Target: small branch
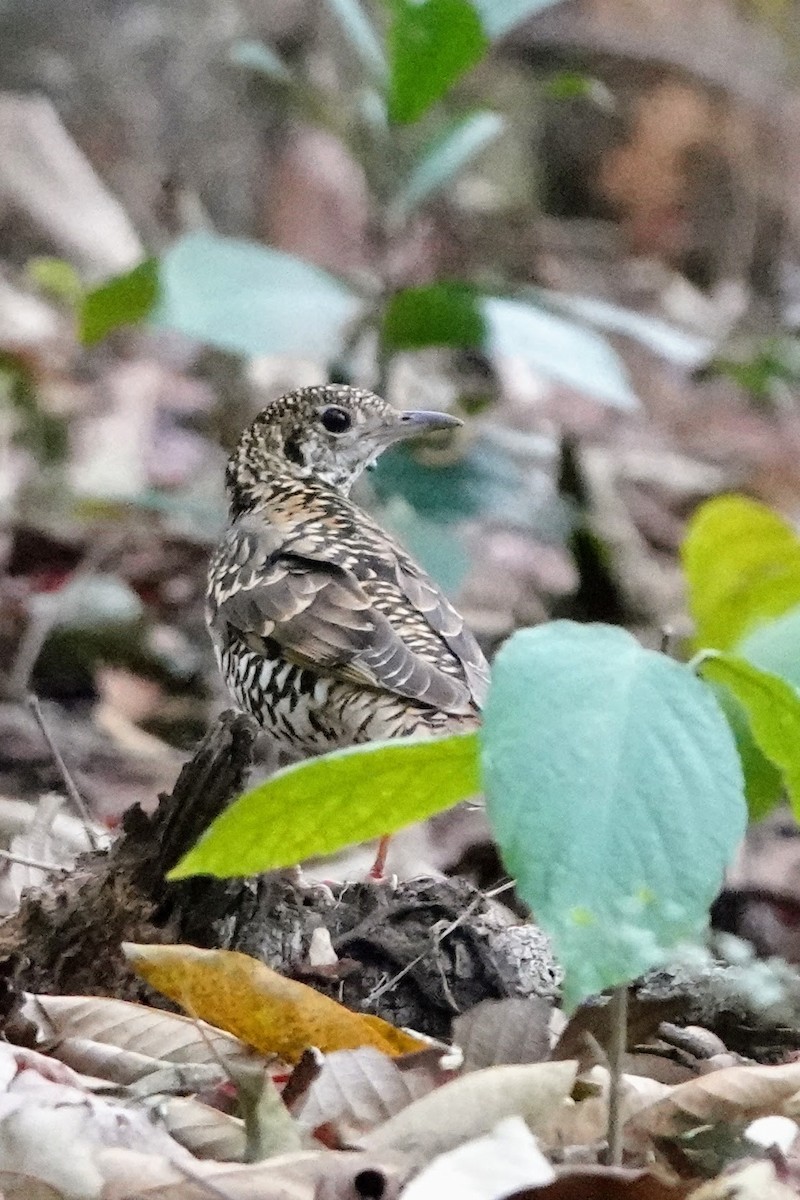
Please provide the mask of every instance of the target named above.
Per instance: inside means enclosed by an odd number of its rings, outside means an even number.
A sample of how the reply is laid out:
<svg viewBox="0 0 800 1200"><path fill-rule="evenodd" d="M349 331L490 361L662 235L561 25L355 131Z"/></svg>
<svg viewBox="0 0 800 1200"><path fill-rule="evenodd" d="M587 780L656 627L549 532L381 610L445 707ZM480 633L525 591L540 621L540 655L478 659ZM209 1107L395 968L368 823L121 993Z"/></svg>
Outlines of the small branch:
<svg viewBox="0 0 800 1200"><path fill-rule="evenodd" d="M28 706L40 729L62 779L67 795L83 825L90 845L95 852L101 848L100 842L92 826L90 815L74 781L71 776L61 754L52 737L45 721L38 697L31 692L27 698Z"/></svg>
<svg viewBox="0 0 800 1200"><path fill-rule="evenodd" d="M0 859L13 863L48 872L67 874L71 873L71 868L62 865L47 863L30 857L6 850L0 849Z"/></svg>
<svg viewBox="0 0 800 1200"><path fill-rule="evenodd" d="M609 1089L609 1097L606 1165L619 1167L622 1163L622 1127L621 1110L622 1066L627 1043L628 987L624 985L613 990L610 1002L611 1034L608 1053L610 1078Z"/></svg>

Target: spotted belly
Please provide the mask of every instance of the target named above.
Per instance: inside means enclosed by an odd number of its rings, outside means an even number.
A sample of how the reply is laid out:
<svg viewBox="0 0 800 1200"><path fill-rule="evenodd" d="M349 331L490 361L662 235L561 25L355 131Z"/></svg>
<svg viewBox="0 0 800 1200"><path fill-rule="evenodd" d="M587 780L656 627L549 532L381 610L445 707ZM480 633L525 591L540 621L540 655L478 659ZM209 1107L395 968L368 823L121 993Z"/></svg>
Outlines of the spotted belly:
<svg viewBox="0 0 800 1200"><path fill-rule="evenodd" d="M471 722L462 717L454 717L390 694L378 692L330 679L281 659L265 657L247 648L228 646L219 653L220 669L237 705L254 717L285 751L295 754L315 754L360 743L400 736L425 736L468 726Z"/></svg>

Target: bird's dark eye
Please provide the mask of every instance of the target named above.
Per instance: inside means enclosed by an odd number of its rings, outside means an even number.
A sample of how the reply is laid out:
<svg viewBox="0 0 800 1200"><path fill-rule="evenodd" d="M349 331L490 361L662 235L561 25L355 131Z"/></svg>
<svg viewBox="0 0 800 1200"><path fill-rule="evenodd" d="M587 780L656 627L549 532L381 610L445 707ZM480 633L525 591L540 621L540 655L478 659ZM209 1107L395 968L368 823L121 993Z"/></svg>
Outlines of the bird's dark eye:
<svg viewBox="0 0 800 1200"><path fill-rule="evenodd" d="M324 427L329 433L336 434L340 434L345 432L350 429L352 422L351 414L346 409L336 406L331 406L324 409L321 415L321 420Z"/></svg>

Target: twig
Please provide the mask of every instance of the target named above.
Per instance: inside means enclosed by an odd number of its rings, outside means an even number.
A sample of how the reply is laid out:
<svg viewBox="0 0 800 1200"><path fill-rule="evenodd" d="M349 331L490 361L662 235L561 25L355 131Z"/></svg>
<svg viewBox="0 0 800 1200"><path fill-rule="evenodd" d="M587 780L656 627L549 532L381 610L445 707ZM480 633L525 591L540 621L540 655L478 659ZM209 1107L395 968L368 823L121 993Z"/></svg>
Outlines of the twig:
<svg viewBox="0 0 800 1200"><path fill-rule="evenodd" d="M609 1096L606 1165L619 1167L622 1163L622 1131L621 1108L622 1071L623 1059L627 1044L628 987L624 985L614 989L609 1004L611 1023L611 1035L608 1054L610 1079L609 1084Z"/></svg>
<svg viewBox="0 0 800 1200"><path fill-rule="evenodd" d="M21 865L44 871L68 874L71 872L72 868L62 865L47 863L30 857L6 850L0 849L0 859Z"/></svg>
<svg viewBox="0 0 800 1200"><path fill-rule="evenodd" d="M472 913L483 898L481 895L475 897L459 916L443 929L435 934L431 945L407 964L394 976L377 986L366 998L367 1003L373 1004L391 989L422 961L430 952L438 947L444 939L455 931Z"/></svg>
<svg viewBox="0 0 800 1200"><path fill-rule="evenodd" d="M90 815L74 781L69 772L62 756L51 735L44 718L38 697L31 692L27 698L27 703L40 729L62 779L68 797L84 826L91 848L95 851L100 850L100 842L92 826Z"/></svg>

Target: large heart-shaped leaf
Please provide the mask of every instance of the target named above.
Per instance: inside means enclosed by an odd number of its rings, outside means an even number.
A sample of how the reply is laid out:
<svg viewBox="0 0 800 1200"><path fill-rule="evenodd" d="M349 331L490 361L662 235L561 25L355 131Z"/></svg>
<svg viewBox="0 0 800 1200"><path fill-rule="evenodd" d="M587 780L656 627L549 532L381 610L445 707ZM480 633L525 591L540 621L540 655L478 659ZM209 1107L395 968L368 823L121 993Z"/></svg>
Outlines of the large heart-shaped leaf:
<svg viewBox="0 0 800 1200"><path fill-rule="evenodd" d="M170 873L171 880L202 873L224 877L245 876L297 863L310 856L330 854L350 844L380 836L444 810L479 791L477 734L471 733L426 740L398 739L331 753L284 769L239 799L214 821L198 843Z"/></svg>
<svg viewBox="0 0 800 1200"><path fill-rule="evenodd" d="M566 972L565 999L571 1007L588 995L631 979L660 961L674 944L698 935L746 824L742 774L732 735L711 691L686 667L641 646L628 633L616 628L558 622L514 635L497 656L484 719L482 759L488 814L507 868L516 877L518 891L552 939Z"/></svg>
<svg viewBox="0 0 800 1200"><path fill-rule="evenodd" d="M505 121L499 114L488 111L478 111L460 118L424 150L393 202L393 214L398 218L403 218L455 179L461 171L498 137L505 127Z"/></svg>

